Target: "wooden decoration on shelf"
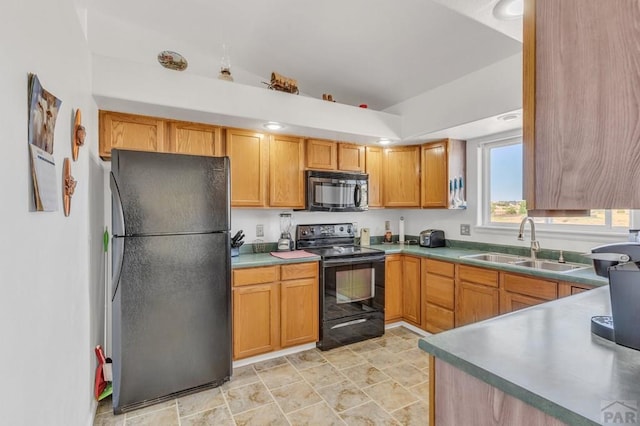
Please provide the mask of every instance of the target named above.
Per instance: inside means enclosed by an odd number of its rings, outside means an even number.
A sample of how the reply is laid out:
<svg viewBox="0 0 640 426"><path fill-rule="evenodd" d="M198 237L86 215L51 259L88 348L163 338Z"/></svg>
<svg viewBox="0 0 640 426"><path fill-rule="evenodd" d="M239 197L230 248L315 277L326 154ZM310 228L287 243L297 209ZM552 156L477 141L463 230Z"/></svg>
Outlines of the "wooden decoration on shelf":
<svg viewBox="0 0 640 426"><path fill-rule="evenodd" d="M65 158L63 168L63 201L64 215L69 216L70 212L71 202L71 198L74 192L77 182L71 174L71 162L69 158Z"/></svg>
<svg viewBox="0 0 640 426"><path fill-rule="evenodd" d="M286 92L289 93L298 94L299 90L297 86L297 80L286 77L275 72L272 72L271 77L271 82L269 83L264 82L262 83L267 84L269 89Z"/></svg>
<svg viewBox="0 0 640 426"><path fill-rule="evenodd" d="M326 101L335 102L332 95L330 94L323 94L322 97L322 99Z"/></svg>
<svg viewBox="0 0 640 426"><path fill-rule="evenodd" d="M86 130L81 123L82 118L81 109L76 109L74 129L72 139L72 156L74 161L77 161L79 149L79 147L84 145L86 134Z"/></svg>

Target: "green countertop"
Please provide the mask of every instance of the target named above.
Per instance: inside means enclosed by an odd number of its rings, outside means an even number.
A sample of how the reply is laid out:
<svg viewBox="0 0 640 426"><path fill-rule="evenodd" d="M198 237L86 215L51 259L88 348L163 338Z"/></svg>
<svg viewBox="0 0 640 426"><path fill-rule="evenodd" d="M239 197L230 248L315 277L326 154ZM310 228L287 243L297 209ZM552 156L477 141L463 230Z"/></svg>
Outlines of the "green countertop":
<svg viewBox="0 0 640 426"><path fill-rule="evenodd" d="M609 401L640 401L640 352L615 344L590 333L590 316L611 314L608 287L593 290L431 336L420 340L420 348L459 369L571 425L601 424L601 407Z"/></svg>
<svg viewBox="0 0 640 426"><path fill-rule="evenodd" d="M518 273L545 278L597 286L601 286L609 284L607 279L596 275L592 267L564 273L528 268L507 264L494 263L461 257L481 253L486 253L486 250L480 250L452 247L427 248L416 245L386 244L370 245L370 248L382 250L389 254L406 254L471 265ZM257 254L249 253L232 258L232 268L241 268L316 261L320 260L319 256L308 258L285 260L274 257L267 253L261 253Z"/></svg>

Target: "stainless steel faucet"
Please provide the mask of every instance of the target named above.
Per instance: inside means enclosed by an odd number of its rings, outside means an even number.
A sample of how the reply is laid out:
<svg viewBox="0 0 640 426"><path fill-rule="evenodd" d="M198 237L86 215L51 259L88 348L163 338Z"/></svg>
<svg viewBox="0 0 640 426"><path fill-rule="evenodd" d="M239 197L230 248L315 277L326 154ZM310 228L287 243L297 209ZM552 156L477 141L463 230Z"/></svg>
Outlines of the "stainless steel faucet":
<svg viewBox="0 0 640 426"><path fill-rule="evenodd" d="M530 217L525 217L521 222L518 236L518 240L524 241L524 229L526 222L529 222L531 226L531 259L534 260L536 259L536 252L540 251L540 247L539 243L536 239L535 234L535 225L533 219Z"/></svg>

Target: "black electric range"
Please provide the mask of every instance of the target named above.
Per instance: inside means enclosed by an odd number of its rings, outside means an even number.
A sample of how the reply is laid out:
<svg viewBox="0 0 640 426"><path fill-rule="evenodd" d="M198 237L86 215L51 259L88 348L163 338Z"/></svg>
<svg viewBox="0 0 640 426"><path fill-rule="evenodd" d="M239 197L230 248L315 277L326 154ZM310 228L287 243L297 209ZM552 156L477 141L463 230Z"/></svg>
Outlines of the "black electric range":
<svg viewBox="0 0 640 426"><path fill-rule="evenodd" d="M321 256L319 290L320 307L319 311L320 337L317 345L322 351L352 343L384 335L385 275L385 251L355 245L356 227L351 223L329 224L298 225L296 229L296 248L305 250Z"/></svg>

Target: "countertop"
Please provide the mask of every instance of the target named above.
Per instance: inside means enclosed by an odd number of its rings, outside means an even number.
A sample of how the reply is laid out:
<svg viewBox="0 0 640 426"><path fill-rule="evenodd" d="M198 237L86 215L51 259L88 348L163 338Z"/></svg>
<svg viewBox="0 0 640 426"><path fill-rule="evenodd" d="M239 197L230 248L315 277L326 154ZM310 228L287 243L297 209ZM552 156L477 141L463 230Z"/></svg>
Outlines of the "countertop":
<svg viewBox="0 0 640 426"><path fill-rule="evenodd" d="M427 248L416 245L386 244L370 245L370 248L382 250L387 254L405 254L470 265L518 273L545 278L596 286L601 286L609 284L607 279L596 275L592 267L564 273L528 268L507 264L491 263L474 259L468 259L460 256L464 256L488 252L484 250L476 250L461 248L444 247L436 248ZM277 258L267 253L261 253L257 254L249 253L232 258L232 268L242 268L314 261L319 261L321 257L317 256L307 258L286 260Z"/></svg>
<svg viewBox="0 0 640 426"><path fill-rule="evenodd" d="M431 336L420 340L419 347L427 352L505 392L569 424L601 424L601 408L610 401L640 401L640 351L627 348L591 334L590 329L590 316L610 314L610 297L608 287L593 290Z"/></svg>

